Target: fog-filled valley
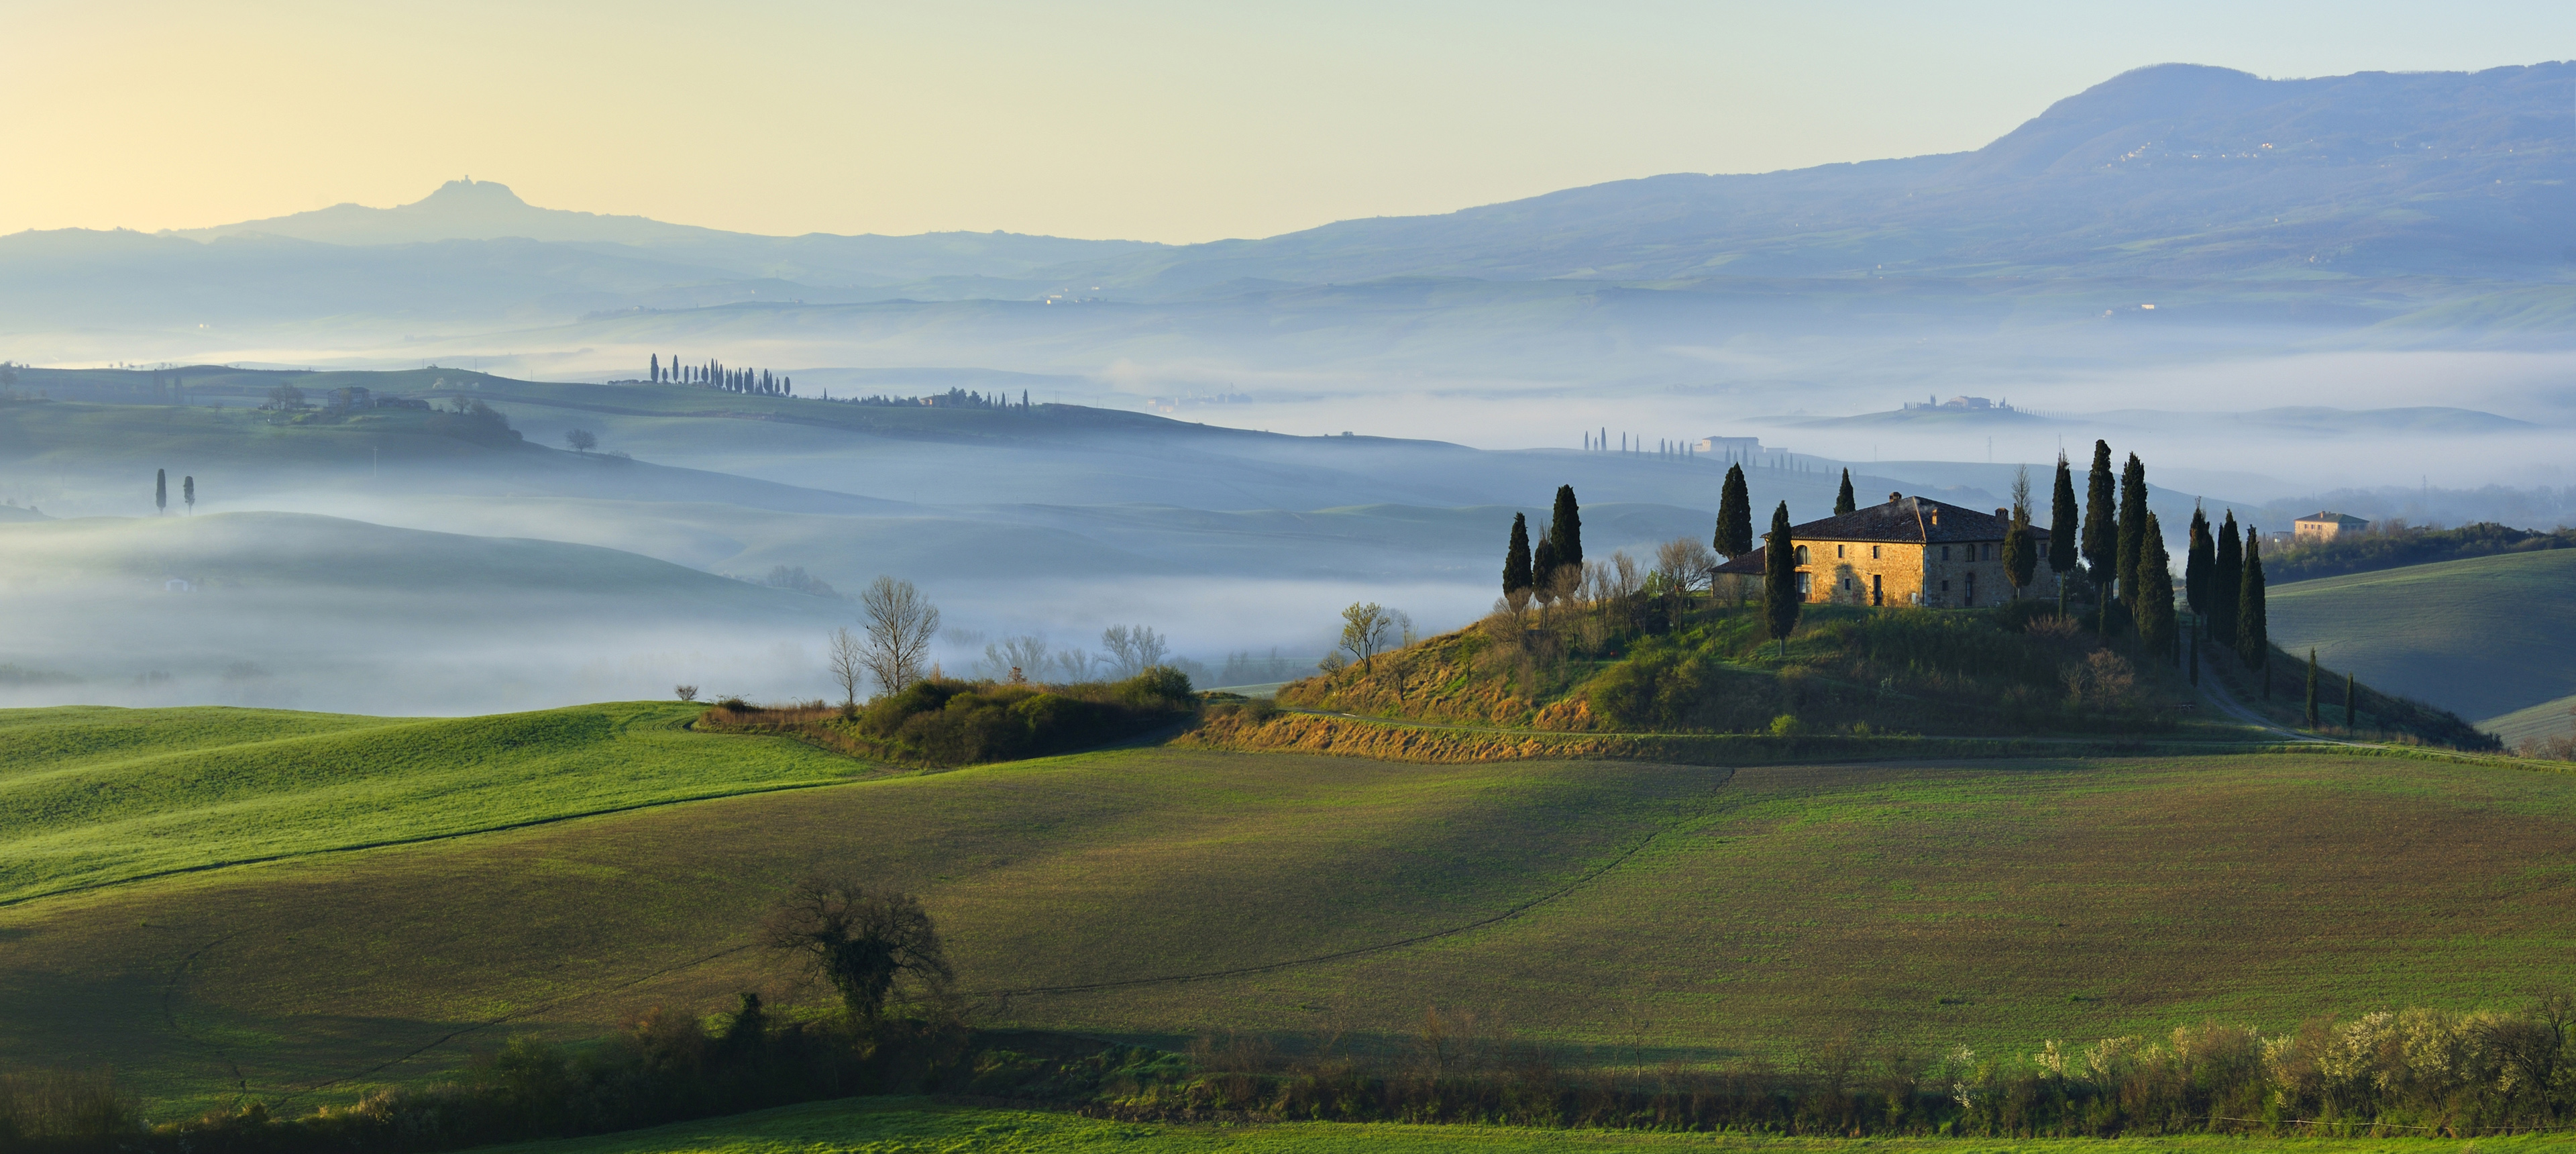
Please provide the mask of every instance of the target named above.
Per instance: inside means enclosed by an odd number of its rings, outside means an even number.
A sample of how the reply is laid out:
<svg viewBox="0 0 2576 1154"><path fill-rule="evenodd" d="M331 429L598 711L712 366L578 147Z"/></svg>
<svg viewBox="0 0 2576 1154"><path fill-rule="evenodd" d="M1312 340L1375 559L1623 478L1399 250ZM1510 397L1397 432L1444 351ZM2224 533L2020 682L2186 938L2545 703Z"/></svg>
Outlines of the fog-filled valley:
<svg viewBox="0 0 2576 1154"><path fill-rule="evenodd" d="M2564 445L2576 417L2576 210L2567 202L2569 65L2277 82L2213 67L2144 68L2068 98L1979 151L1742 176L1659 175L1434 216L1353 220L1280 237L1183 245L990 233L772 237L528 205L501 183L460 181L390 210L353 205L173 233L34 231L0 238L0 583L19 623L0 647L6 701L245 702L373 712L473 712L670 692L675 684L772 700L822 695L821 638L854 618L850 595L882 574L916 582L945 614L935 660L977 674L1014 637L1099 658L1102 629L1148 625L1203 683L1291 677L1329 651L1340 606L1377 600L1428 632L1464 625L1491 605L1513 513L1541 526L1558 486L1574 488L1595 557L1709 536L1725 467L1743 461L1755 509L1824 516L1846 468L1865 503L1899 491L1987 510L2099 439L2142 457L2174 554L2195 503L2271 531L2324 507L2377 521L2551 528L2576 517Z"/></svg>

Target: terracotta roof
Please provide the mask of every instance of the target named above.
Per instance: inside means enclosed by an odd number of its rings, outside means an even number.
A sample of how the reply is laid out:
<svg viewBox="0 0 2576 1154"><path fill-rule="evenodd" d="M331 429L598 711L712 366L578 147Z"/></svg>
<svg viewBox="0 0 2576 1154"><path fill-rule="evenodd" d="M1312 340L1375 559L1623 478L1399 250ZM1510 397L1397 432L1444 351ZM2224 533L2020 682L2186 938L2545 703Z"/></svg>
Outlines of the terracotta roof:
<svg viewBox="0 0 2576 1154"><path fill-rule="evenodd" d="M1792 526L1792 541L1853 541L1922 544L1999 541L2005 537L2010 522L1996 515L1921 497L1898 497L1892 493L1890 502L1862 507L1851 513ZM1761 574L1764 549L1758 545L1751 553L1728 560L1712 571L1723 574ZM2031 532L2043 544L2050 535L2046 529L2034 524Z"/></svg>

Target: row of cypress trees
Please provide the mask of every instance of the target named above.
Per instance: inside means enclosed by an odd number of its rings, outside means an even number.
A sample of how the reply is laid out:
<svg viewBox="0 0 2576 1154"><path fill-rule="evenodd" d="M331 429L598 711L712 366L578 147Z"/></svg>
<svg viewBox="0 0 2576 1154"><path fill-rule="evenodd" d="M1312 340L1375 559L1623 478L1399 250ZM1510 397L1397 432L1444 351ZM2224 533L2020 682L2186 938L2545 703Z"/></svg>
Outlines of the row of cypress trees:
<svg viewBox="0 0 2576 1154"><path fill-rule="evenodd" d="M1580 574L1583 562L1579 503L1570 485L1561 485L1556 494L1550 521L1533 547L1524 514L1514 514L1503 575L1503 591L1506 598L1536 597L1543 601L1555 597L1560 572Z"/></svg>
<svg viewBox="0 0 2576 1154"><path fill-rule="evenodd" d="M674 357L666 367L656 353L651 357L648 369L652 383L683 383L754 395L792 395L792 378L763 370L733 368L711 359L702 365L684 366Z"/></svg>

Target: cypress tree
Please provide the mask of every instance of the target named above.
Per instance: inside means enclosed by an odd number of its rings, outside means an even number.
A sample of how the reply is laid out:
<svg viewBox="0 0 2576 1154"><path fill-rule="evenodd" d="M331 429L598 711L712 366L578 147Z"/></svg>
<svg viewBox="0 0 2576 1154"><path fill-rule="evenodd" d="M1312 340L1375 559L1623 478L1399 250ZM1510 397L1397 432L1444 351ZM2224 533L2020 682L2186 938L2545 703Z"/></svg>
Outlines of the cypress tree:
<svg viewBox="0 0 2576 1154"><path fill-rule="evenodd" d="M192 475L183 478L182 494L184 503L189 513L193 513L193 506L196 500L196 489Z"/></svg>
<svg viewBox="0 0 2576 1154"><path fill-rule="evenodd" d="M1560 565L1554 538L1551 533L1542 533L1533 550L1531 572L1533 594L1543 603L1554 600L1553 579Z"/></svg>
<svg viewBox="0 0 2576 1154"><path fill-rule="evenodd" d="M167 496L166 469L156 469L156 477L154 498L157 510L166 514Z"/></svg>
<svg viewBox="0 0 2576 1154"><path fill-rule="evenodd" d="M1506 596L1529 589L1532 584L1532 560L1525 515L1516 513L1511 527L1503 578L1503 591Z"/></svg>
<svg viewBox="0 0 2576 1154"><path fill-rule="evenodd" d="M2319 727L2318 674L2316 650L2312 648L2306 662L2305 689L2305 710L2307 726L2312 732Z"/></svg>
<svg viewBox="0 0 2576 1154"><path fill-rule="evenodd" d="M2033 581L2039 560L2036 550L2036 539L2031 527L2026 470L2015 481L2015 499L2002 548L2002 560L2014 599L2018 600L2021 590Z"/></svg>
<svg viewBox="0 0 2576 1154"><path fill-rule="evenodd" d="M2348 671L2344 700L2346 718L2345 723L2347 731L2357 731L2356 719L2357 707L2357 684L2354 674Z"/></svg>
<svg viewBox="0 0 2576 1154"><path fill-rule="evenodd" d="M1576 496L1570 485L1561 485L1556 495L1550 528L1550 537L1555 541L1558 565L1573 567L1579 572L1584 559L1581 537L1581 523Z"/></svg>
<svg viewBox="0 0 2576 1154"><path fill-rule="evenodd" d="M2239 605L2235 625L2237 652L2248 668L2257 671L2262 678L2265 698L2270 697L2270 680L2267 667L2269 649L2264 580L2258 541L2249 525L2244 545L2244 565L2239 594Z"/></svg>
<svg viewBox="0 0 2576 1154"><path fill-rule="evenodd" d="M2133 451L2124 464L2120 481L2118 555L2116 560L2119 598L2123 617L2134 619L2141 601L2147 525L2147 489L2143 464Z"/></svg>
<svg viewBox="0 0 2576 1154"><path fill-rule="evenodd" d="M2214 542L2204 509L2196 502L2189 528L2185 572L2185 593L2187 603L2196 615L2204 617L2208 611L2210 568L2214 561Z"/></svg>
<svg viewBox="0 0 2576 1154"><path fill-rule="evenodd" d="M2048 559L2051 570L2058 577L2060 596L2060 615L2064 616L2065 602L2064 575L2075 567L2078 559L2079 510L2072 487L2070 465L2062 450L2058 457L2052 492L2051 538Z"/></svg>
<svg viewBox="0 0 2576 1154"><path fill-rule="evenodd" d="M2164 544L2159 521L2149 512L2143 528L2134 610L2137 628L2144 652L2168 663L2172 661L2172 646L2177 637L2169 553Z"/></svg>
<svg viewBox="0 0 2576 1154"><path fill-rule="evenodd" d="M1855 512L1857 508L1850 472L1847 467L1842 470L1839 490L1834 509L1835 516L1846 515Z"/></svg>
<svg viewBox="0 0 2576 1154"><path fill-rule="evenodd" d="M2110 599L2109 588L2117 555L2117 531L2110 449L2105 441L2097 440L2089 476L2085 520L2082 528L2081 551L2105 613Z"/></svg>
<svg viewBox="0 0 2576 1154"><path fill-rule="evenodd" d="M1802 600L1796 589L1794 548L1790 521L1784 501L1777 506L1765 544L1764 596L1769 635L1778 643L1780 656L1785 658L1785 639L1794 628L1802 608Z"/></svg>
<svg viewBox="0 0 2576 1154"><path fill-rule="evenodd" d="M2238 527L2231 509L2226 512L2216 544L2210 578L2211 614L2210 629L2213 640L2232 649L2236 640L2236 623L2240 606L2243 553Z"/></svg>
<svg viewBox="0 0 2576 1154"><path fill-rule="evenodd" d="M1714 551L1731 558L1752 552L1753 531L1750 520L1749 496L1743 467L1738 463L1729 466L1722 488L1720 507L1713 542Z"/></svg>

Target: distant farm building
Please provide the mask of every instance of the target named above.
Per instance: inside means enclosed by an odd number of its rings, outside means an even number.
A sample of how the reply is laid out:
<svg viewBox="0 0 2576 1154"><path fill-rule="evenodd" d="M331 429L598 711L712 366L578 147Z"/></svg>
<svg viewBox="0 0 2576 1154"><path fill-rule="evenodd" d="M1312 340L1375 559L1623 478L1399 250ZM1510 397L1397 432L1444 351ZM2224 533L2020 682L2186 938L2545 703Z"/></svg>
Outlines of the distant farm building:
<svg viewBox="0 0 2576 1154"><path fill-rule="evenodd" d="M2010 525L2006 509L1987 513L1932 500L1891 493L1886 503L1792 527L1798 592L1808 603L1874 606L1899 605L1958 608L2000 604L2012 595L2002 560L2002 545ZM1756 548L1713 569L1718 595L1740 600L1760 596L1767 548ZM2049 533L2033 526L2034 546L2044 554Z"/></svg>
<svg viewBox="0 0 2576 1154"><path fill-rule="evenodd" d="M1758 456L1761 452L1759 437L1741 437L1707 436L1694 443L1696 450L1701 453L1740 459Z"/></svg>
<svg viewBox="0 0 2576 1154"><path fill-rule="evenodd" d="M2301 542L2330 542L2344 535L2363 533L2372 523L2366 520L2335 512L2320 512L2294 520L2293 540Z"/></svg>

